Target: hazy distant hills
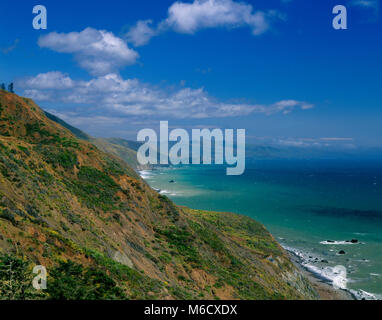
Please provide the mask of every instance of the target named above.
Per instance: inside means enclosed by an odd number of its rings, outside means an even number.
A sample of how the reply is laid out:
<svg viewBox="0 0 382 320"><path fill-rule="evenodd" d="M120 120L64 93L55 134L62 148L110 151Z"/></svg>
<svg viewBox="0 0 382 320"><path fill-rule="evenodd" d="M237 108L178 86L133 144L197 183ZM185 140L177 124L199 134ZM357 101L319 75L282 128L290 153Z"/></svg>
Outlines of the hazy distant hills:
<svg viewBox="0 0 382 320"><path fill-rule="evenodd" d="M336 146L322 147L306 147L286 146L265 144L259 145L248 143L246 146L246 158L249 163L256 160L289 159L301 160L308 159L382 159L382 148L345 148ZM70 125L61 119L45 111L48 118L58 123L71 131L77 138L86 140L92 142L101 150L119 157L125 161L131 166L136 169L145 169L153 167L151 166L141 166L138 162L136 152L143 143L119 138L93 138L80 130ZM212 159L214 159L214 143L212 143ZM169 142L170 149L176 142ZM203 147L201 150L201 161L203 156ZM191 149L192 143L189 144Z"/></svg>
<svg viewBox="0 0 382 320"><path fill-rule="evenodd" d="M247 145L246 152L247 161L266 159L270 160L273 159L297 159L295 160L310 159L382 159L382 149L376 148L364 148L360 147L347 149L347 148L333 146L331 147L303 147L281 146Z"/></svg>

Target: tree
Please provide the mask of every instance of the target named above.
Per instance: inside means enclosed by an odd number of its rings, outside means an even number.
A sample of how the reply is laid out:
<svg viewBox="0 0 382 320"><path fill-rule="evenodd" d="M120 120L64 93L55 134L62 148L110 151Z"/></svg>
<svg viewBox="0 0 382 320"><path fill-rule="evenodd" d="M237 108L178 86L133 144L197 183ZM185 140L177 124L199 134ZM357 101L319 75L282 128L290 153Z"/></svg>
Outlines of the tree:
<svg viewBox="0 0 382 320"><path fill-rule="evenodd" d="M3 82L1 85L1 89L4 90L6 90L5 84Z"/></svg>
<svg viewBox="0 0 382 320"><path fill-rule="evenodd" d="M0 255L0 300L16 300L37 299L42 298L42 294L37 291L32 285L33 276L32 269L29 263L26 261L13 256L7 255Z"/></svg>
<svg viewBox="0 0 382 320"><path fill-rule="evenodd" d="M14 93L14 84L12 83L11 82L8 86L8 90L10 93Z"/></svg>

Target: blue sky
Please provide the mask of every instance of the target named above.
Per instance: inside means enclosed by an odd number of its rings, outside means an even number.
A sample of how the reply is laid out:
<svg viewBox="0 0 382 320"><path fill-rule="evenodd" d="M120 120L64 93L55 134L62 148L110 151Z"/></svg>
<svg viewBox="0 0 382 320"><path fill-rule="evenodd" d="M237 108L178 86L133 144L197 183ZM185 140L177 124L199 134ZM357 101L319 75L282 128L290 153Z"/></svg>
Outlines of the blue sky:
<svg viewBox="0 0 382 320"><path fill-rule="evenodd" d="M160 120L168 120L171 126L189 129L202 127L247 128L247 141L303 146L318 146L339 145L350 148L356 146L382 146L381 112L382 92L382 33L379 0L283 0L245 1L222 0L168 1L52 1L12 1L4 0L0 14L0 82L14 81L16 93L31 97L42 107L94 136L117 136L134 140L140 128L157 128ZM45 5L48 12L48 30L34 30L32 26L32 7L37 4ZM348 30L334 30L332 26L332 8L338 4L346 5L348 15Z"/></svg>

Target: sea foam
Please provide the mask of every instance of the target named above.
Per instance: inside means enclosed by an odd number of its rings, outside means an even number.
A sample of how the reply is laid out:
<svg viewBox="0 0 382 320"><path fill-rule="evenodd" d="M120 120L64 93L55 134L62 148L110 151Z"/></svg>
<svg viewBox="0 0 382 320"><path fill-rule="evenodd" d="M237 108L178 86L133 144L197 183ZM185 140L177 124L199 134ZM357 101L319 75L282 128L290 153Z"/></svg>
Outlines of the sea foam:
<svg viewBox="0 0 382 320"><path fill-rule="evenodd" d="M332 266L323 267L317 266L310 263L315 258L308 258L313 256L312 255L297 249L283 245L283 248L288 251L300 258L300 263L306 270L310 272L318 278L326 282L331 285L335 288L345 290L349 292L358 300L382 300L382 296L376 294L370 293L360 289L356 290L347 288L347 283L353 281L347 277L346 273L343 273L342 270L343 266L338 266L330 267ZM322 258L316 257L319 262Z"/></svg>

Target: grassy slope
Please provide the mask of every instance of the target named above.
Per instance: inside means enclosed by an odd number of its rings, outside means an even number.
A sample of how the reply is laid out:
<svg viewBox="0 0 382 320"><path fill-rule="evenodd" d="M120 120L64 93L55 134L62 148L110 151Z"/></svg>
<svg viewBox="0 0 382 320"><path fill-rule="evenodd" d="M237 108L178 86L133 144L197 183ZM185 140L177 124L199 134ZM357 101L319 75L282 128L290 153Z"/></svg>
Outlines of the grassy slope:
<svg viewBox="0 0 382 320"><path fill-rule="evenodd" d="M120 158L124 161L130 166L136 169L141 167L137 160L137 152L129 147L128 142L122 139L111 139L95 138L91 138L90 141L101 150L106 153L114 155Z"/></svg>
<svg viewBox="0 0 382 320"><path fill-rule="evenodd" d="M94 281L105 282L104 277L110 277L126 297L134 299L195 299L199 298L220 299L230 298L251 299L305 299L316 297L307 282L299 274L282 249L262 225L246 217L232 214L200 211L177 207L167 198L158 194L136 175L135 171L118 158L101 151L90 142L78 139L67 129L47 118L44 112L30 100L0 90L0 252L22 257L33 264L46 265L50 274L48 285L53 282L57 292L50 292L51 296L65 298L63 283L71 283L69 278L59 279L70 273L71 277L79 272L84 276L90 274L87 270L102 272L102 277L88 277L83 281L84 285L94 285ZM90 298L109 297L121 298L120 294L107 295L103 292ZM85 270L79 271L69 264L61 265L72 260ZM0 293L4 284L0 279Z"/></svg>

